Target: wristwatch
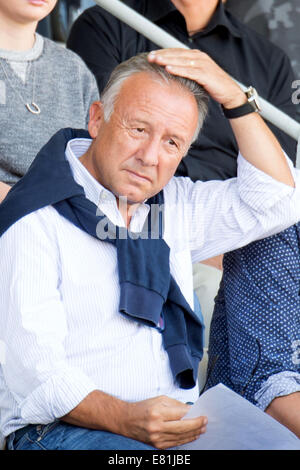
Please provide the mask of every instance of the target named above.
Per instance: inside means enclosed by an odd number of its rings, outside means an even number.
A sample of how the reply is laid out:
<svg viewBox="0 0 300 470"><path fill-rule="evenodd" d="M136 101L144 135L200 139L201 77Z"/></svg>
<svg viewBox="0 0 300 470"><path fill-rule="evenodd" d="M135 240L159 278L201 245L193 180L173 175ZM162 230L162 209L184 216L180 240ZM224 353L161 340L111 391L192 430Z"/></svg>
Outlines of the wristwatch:
<svg viewBox="0 0 300 470"><path fill-rule="evenodd" d="M226 118L231 119L237 118L249 114L253 112L257 112L261 111L257 92L254 87L250 86L245 91L246 96L248 101L244 104L240 106L233 108L229 109L222 106L223 112Z"/></svg>

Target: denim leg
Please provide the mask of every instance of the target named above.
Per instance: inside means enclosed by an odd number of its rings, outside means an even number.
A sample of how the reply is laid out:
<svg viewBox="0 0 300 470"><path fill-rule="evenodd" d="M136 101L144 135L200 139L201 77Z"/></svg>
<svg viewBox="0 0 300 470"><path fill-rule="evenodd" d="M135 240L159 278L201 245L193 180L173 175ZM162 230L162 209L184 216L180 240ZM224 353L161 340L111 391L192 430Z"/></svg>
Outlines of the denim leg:
<svg viewBox="0 0 300 470"><path fill-rule="evenodd" d="M41 425L33 426L15 445L9 437L10 444L9 448L12 450L158 450L141 442L105 431L92 430L85 428L74 426L61 422L56 423L48 425Z"/></svg>

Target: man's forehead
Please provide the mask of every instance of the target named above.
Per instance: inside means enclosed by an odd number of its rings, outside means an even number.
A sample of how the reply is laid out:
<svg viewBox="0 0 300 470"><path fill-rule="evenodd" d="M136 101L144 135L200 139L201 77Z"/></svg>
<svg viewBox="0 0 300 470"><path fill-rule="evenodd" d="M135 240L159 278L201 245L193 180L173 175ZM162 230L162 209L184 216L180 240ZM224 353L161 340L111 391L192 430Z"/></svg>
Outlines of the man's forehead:
<svg viewBox="0 0 300 470"><path fill-rule="evenodd" d="M143 70L145 71L140 71L133 73L128 77L124 81L123 87L133 86L137 86L142 85L142 88L145 88L150 85L160 87L171 87L169 88L177 87L183 90L183 86L182 86L174 79L169 80L161 75L157 72L148 70ZM188 92L187 88L185 92Z"/></svg>
<svg viewBox="0 0 300 470"><path fill-rule="evenodd" d="M119 101L123 101L128 102L134 106L135 104L146 103L150 105L159 104L162 99L166 100L165 106L167 106L171 109L176 107L177 102L183 103L181 102L193 103L197 109L196 99L190 90L174 80L167 80L157 74L149 72L140 72L134 74L126 79L123 84L119 93Z"/></svg>
<svg viewBox="0 0 300 470"><path fill-rule="evenodd" d="M167 81L153 73L143 72L139 72L131 76L125 80L119 94L115 104L115 117L122 120L123 124L141 124L143 123L155 126L165 133L173 136L177 136L183 141L190 142L195 131L198 121L198 109L196 100L192 93L173 80Z"/></svg>

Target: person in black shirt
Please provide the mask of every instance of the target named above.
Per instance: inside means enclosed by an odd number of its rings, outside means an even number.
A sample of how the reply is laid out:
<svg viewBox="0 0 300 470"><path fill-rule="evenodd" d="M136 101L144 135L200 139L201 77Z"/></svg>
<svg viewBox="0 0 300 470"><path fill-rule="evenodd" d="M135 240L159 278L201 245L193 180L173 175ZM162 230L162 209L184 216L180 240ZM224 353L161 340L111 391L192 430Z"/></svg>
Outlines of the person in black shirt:
<svg viewBox="0 0 300 470"><path fill-rule="evenodd" d="M201 16L200 28L187 22L188 12L184 16L178 9L183 0L163 0L159 2L148 0L126 0L125 3L136 10L191 48L197 48L207 53L228 73L243 84L254 86L260 95L291 116L295 118L295 107L291 100L292 91L291 84L295 79L288 57L278 48L254 32L225 11L222 2L217 0L209 0L193 2L199 8L203 4L203 11L197 17ZM140 52L151 51L159 47L96 5L84 11L74 24L67 41L67 46L81 56L96 77L100 93L103 89L112 70L119 63ZM177 170L177 176L188 176L194 181L199 180L226 179L236 176L236 163L238 148L228 120L224 116L219 105L211 99L208 116L202 132ZM271 124L270 126L283 148L295 164L296 157L296 142Z"/></svg>
<svg viewBox="0 0 300 470"><path fill-rule="evenodd" d="M300 298L298 294L300 289L300 223L275 236L251 244L244 248L225 255L223 278L216 301L210 334L208 374L208 388L221 381L247 398L288 427L300 437L300 421L295 412L300 409ZM289 59L282 50L246 26L225 10L222 0L124 0L125 3L152 21L192 49L199 49L209 55L228 73L246 86L253 85L262 97L295 119L296 107L292 101L292 84L295 79ZM155 50L158 46L96 5L85 11L73 25L66 45L80 55L95 75L101 93L113 68L119 63L140 52ZM238 147L229 122L216 102L210 100L208 117L199 136L178 168L176 176L188 176L194 181L232 178L236 176ZM268 123L294 165L296 160L296 142L276 127Z"/></svg>
<svg viewBox="0 0 300 470"><path fill-rule="evenodd" d="M294 93L293 97L295 106L297 110L297 119L300 123L300 106L299 93L300 89L299 85L300 71L300 52L299 31L300 13L299 0L272 0L268 1L262 0L227 0L226 5L227 10L246 24L252 29L263 35L283 50L287 54L290 59L293 70L296 77L296 80L292 86Z"/></svg>
<svg viewBox="0 0 300 470"><path fill-rule="evenodd" d="M269 1L261 0L227 0L226 5L227 10L246 24L251 28L268 38L272 42L278 45L289 57L294 71L297 78L300 78L300 54L299 31L300 11L299 0L273 0Z"/></svg>

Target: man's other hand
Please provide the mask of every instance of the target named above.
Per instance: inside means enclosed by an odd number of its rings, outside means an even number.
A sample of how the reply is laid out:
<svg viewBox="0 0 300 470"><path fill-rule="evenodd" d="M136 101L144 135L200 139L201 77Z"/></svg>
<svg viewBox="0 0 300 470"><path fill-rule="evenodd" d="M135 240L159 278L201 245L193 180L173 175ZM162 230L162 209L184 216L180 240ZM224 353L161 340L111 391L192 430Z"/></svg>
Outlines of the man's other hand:
<svg viewBox="0 0 300 470"><path fill-rule="evenodd" d="M144 442L160 449L165 449L185 444L197 439L202 434L206 431L207 418L202 416L194 419L180 419L190 410L190 405L184 404L176 400L163 396L153 398L134 403L128 404L126 416L122 433L128 437Z"/></svg>

